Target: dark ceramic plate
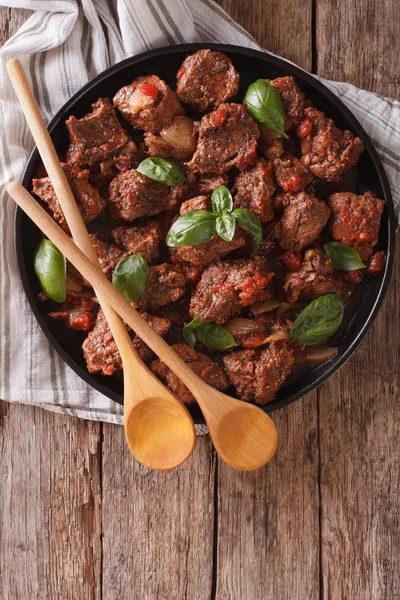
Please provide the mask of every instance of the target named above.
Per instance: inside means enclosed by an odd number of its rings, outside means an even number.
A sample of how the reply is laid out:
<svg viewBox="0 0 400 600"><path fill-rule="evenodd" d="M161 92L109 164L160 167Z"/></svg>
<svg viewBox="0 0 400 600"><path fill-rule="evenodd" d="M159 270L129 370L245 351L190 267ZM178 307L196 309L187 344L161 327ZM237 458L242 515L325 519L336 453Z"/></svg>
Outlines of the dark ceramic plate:
<svg viewBox="0 0 400 600"><path fill-rule="evenodd" d="M371 141L357 120L339 99L316 79L287 62L263 53L238 47L213 44L190 44L158 49L127 59L104 72L87 84L67 102L50 123L49 128L54 143L60 154L66 150L68 139L64 121L71 114L81 117L91 110L91 104L101 97L113 97L119 88L129 83L137 76L154 73L161 77L174 89L176 72L186 55L204 47L220 50L229 56L241 76L241 88L237 99L241 100L248 85L258 78L273 78L293 74L308 98L342 129L348 129L361 138L366 148L358 164L334 190L344 189L361 194L369 189L386 200L379 236L379 248L385 251L386 259L385 270L377 277L368 277L360 288L351 311L347 311L343 324L333 340L339 348L338 354L323 364L295 374L280 389L275 400L265 408L269 412L278 409L293 402L317 387L340 368L349 358L360 344L376 316L383 300L391 274L395 242L395 222L392 198L387 178L377 153ZM122 403L123 392L122 383L113 378L88 374L81 349L83 334L67 329L63 323L47 316L50 309L49 302L43 303L38 300L39 286L33 270L33 253L41 238L41 233L23 212L18 208L15 224L15 241L19 270L28 301L43 331L56 351L79 376L94 388L117 402ZM22 182L27 189L31 191L31 181L39 164L38 152L34 150L27 165ZM205 423L197 406L191 412L196 422Z"/></svg>

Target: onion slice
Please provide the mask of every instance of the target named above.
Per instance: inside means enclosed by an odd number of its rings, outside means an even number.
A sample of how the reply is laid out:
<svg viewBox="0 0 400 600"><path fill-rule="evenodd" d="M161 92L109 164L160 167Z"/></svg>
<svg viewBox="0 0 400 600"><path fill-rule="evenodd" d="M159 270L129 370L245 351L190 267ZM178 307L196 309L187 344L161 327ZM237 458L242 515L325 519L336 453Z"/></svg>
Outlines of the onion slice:
<svg viewBox="0 0 400 600"><path fill-rule="evenodd" d="M279 307L282 303L280 300L271 298L264 301L255 303L251 308L251 312L255 315L257 315L268 312L271 312Z"/></svg>
<svg viewBox="0 0 400 600"><path fill-rule="evenodd" d="M322 345L317 345L315 346L307 346L302 349L296 350L294 352L294 356L296 364L305 366L310 365L315 365L320 364L328 360L337 354L339 348Z"/></svg>
<svg viewBox="0 0 400 600"><path fill-rule="evenodd" d="M161 130L160 135L162 139L173 147L184 151L191 154L196 150L197 144L197 135L194 134L194 126L193 122L189 117L183 116L178 116L173 119L171 124Z"/></svg>

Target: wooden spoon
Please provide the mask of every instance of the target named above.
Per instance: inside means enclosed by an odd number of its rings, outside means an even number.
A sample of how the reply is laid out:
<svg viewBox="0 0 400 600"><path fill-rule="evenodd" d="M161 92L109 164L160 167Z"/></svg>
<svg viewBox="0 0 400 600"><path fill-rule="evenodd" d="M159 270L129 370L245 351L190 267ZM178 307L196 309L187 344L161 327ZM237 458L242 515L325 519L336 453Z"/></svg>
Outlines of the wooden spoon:
<svg viewBox="0 0 400 600"><path fill-rule="evenodd" d="M150 468L161 470L169 470L183 463L192 453L196 437L193 421L185 406L161 383L142 361L133 346L128 333L122 321L108 303L99 289L96 294L120 353L123 365L124 379L124 421L127 443L132 453L138 461ZM85 225L63 170L20 61L12 58L7 64L9 74L28 124L76 244L99 271L100 266Z"/></svg>
<svg viewBox="0 0 400 600"><path fill-rule="evenodd" d="M271 419L258 407L232 398L216 390L200 379L109 282L101 270L90 261L77 247L74 243L24 188L16 182L11 182L7 187L8 193L32 220L78 270L108 302L119 315L171 370L175 373L194 395L198 402L208 425L215 448L225 462L238 469L245 470L257 469L267 463L275 453L277 442L277 431ZM156 427L159 420L148 415L144 422L139 445L146 442L145 436L150 433L145 426ZM170 426L172 431L176 426L171 414ZM174 443L172 438L169 443Z"/></svg>

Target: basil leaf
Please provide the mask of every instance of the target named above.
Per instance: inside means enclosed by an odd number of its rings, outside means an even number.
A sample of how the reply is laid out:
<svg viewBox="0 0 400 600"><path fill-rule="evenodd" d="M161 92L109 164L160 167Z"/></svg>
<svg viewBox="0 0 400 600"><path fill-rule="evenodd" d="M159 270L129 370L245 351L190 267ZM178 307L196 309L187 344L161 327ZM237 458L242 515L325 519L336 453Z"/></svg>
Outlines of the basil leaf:
<svg viewBox="0 0 400 600"><path fill-rule="evenodd" d="M189 326L194 329L195 329L200 326L203 322L200 316L196 316L190 323L184 324L188 326Z"/></svg>
<svg viewBox="0 0 400 600"><path fill-rule="evenodd" d="M138 300L145 290L149 273L149 267L147 263L142 257L140 253L136 253L120 260L117 265L113 273L112 279L112 283L116 289L118 289L125 299L130 302Z"/></svg>
<svg viewBox="0 0 400 600"><path fill-rule="evenodd" d="M184 339L188 345L192 348L194 348L196 341L196 335L194 330L189 323L185 323L183 329L183 335Z"/></svg>
<svg viewBox="0 0 400 600"><path fill-rule="evenodd" d="M213 209L213 212L219 216L223 216L228 213L232 212L233 206L233 199L231 194L229 190L224 186L218 186L213 192L211 197Z"/></svg>
<svg viewBox="0 0 400 600"><path fill-rule="evenodd" d="M254 213L246 209L236 208L232 213L239 225L243 229L248 233L254 238L254 249L257 250L260 246L262 239L263 234L262 229L261 223Z"/></svg>
<svg viewBox="0 0 400 600"><path fill-rule="evenodd" d="M55 301L60 303L66 301L66 260L64 256L50 240L43 238L35 252L34 257L34 269L40 283L42 290L46 293L48 297Z"/></svg>
<svg viewBox="0 0 400 600"><path fill-rule="evenodd" d="M223 349L236 346L236 342L232 336L224 327L210 323L202 323L196 330L197 337L201 343L210 348L215 349Z"/></svg>
<svg viewBox="0 0 400 600"><path fill-rule="evenodd" d="M255 120L263 125L267 128L277 132L286 138L288 137L284 130L286 117L281 96L274 86L264 79L258 79L248 87L245 97L245 101L248 111Z"/></svg>
<svg viewBox="0 0 400 600"><path fill-rule="evenodd" d="M357 251L349 246L335 241L324 244L324 253L331 259L333 267L340 270L349 271L367 267L362 261Z"/></svg>
<svg viewBox="0 0 400 600"><path fill-rule="evenodd" d="M317 298L306 307L300 314L294 322L291 328L290 333L293 340L302 344L309 345L313 345L323 342L336 332L342 322L344 309L341 297L337 294L328 294Z"/></svg>
<svg viewBox="0 0 400 600"><path fill-rule="evenodd" d="M200 210L189 211L178 218L173 224L166 237L166 242L169 247L174 247L196 245L208 242L216 231L216 215L207 211Z"/></svg>
<svg viewBox="0 0 400 600"><path fill-rule="evenodd" d="M216 233L224 240L230 243L233 239L235 231L235 224L236 226L235 217L231 214L227 214L221 217L217 217L216 222Z"/></svg>
<svg viewBox="0 0 400 600"><path fill-rule="evenodd" d="M185 182L185 178L177 166L170 161L166 159L158 157L149 157L142 161L137 168L138 172L154 180L172 187L181 185Z"/></svg>

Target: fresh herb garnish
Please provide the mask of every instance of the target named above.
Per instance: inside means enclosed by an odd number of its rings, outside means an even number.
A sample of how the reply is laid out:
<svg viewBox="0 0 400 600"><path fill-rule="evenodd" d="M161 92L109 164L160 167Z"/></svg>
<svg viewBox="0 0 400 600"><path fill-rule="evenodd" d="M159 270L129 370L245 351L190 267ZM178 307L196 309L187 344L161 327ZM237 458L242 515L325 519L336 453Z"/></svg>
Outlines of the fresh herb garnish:
<svg viewBox="0 0 400 600"><path fill-rule="evenodd" d="M259 79L248 86L245 97L245 101L248 111L255 120L267 128L277 132L284 137L289 138L285 132L285 123L286 117L281 96L274 86L264 79Z"/></svg>
<svg viewBox="0 0 400 600"><path fill-rule="evenodd" d="M185 177L175 164L166 159L158 157L149 157L142 161L137 168L138 172L156 181L167 185L173 187L182 185L185 181Z"/></svg>
<svg viewBox="0 0 400 600"><path fill-rule="evenodd" d="M40 283L42 289L48 297L57 302L64 302L66 299L66 260L64 256L50 240L43 238L35 252L34 257L34 269Z"/></svg>
<svg viewBox="0 0 400 600"><path fill-rule="evenodd" d="M138 300L145 290L149 273L149 267L147 263L142 257L140 253L136 253L120 260L117 265L113 273L112 279L112 283L117 290L124 296L126 300L130 302Z"/></svg>
<svg viewBox="0 0 400 600"><path fill-rule="evenodd" d="M166 240L167 245L171 247L186 246L191 246L205 243L209 241L213 235L217 234L226 241L231 242L235 232L236 222L254 238L256 251L262 241L262 229L260 221L252 212L246 209L233 209L233 199L228 189L224 186L219 186L212 194L212 200L213 212L198 210L189 211L177 219L168 233Z"/></svg>
<svg viewBox="0 0 400 600"><path fill-rule="evenodd" d="M350 246L334 241L324 244L324 253L331 259L333 267L339 270L348 271L354 270L367 267L362 261L358 252Z"/></svg>
<svg viewBox="0 0 400 600"><path fill-rule="evenodd" d="M184 323L183 336L186 342L190 347L194 348L196 337L204 345L210 348L222 350L237 345L231 334L222 326L210 323L203 323L202 319L197 316L189 323Z"/></svg>
<svg viewBox="0 0 400 600"><path fill-rule="evenodd" d="M344 309L341 297L337 294L328 294L317 298L306 307L295 320L291 328L290 333L293 340L305 345L314 345L325 341L336 332L342 322Z"/></svg>

